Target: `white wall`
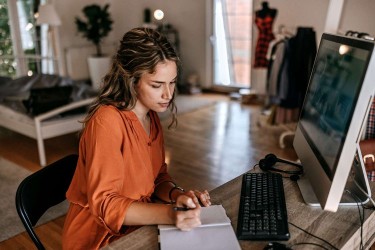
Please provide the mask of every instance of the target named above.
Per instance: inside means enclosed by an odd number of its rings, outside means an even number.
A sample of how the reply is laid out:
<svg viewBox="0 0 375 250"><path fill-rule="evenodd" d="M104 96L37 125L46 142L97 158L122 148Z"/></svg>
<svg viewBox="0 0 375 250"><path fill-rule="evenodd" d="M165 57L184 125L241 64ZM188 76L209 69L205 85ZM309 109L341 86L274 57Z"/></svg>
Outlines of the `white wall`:
<svg viewBox="0 0 375 250"><path fill-rule="evenodd" d="M163 9L165 13L165 21L170 23L178 30L180 35L181 57L185 74L192 72L197 72L204 86L209 87L212 81L211 67L206 66L206 53L212 56L206 48L208 38L212 29L205 22L211 18L207 16L212 14L210 0L102 0L104 1L96 0L71 0L59 1L55 0L54 3L61 16L62 24L59 28L62 50L64 51L70 47L91 45L77 33L73 17L81 15L81 11L83 7L91 3L97 3L101 5L105 3L110 3L110 10L114 21L113 30L104 42L111 44L120 40L125 32L133 27L140 26L143 21L143 9L148 8L154 10L157 8ZM300 26L309 27L313 27L316 32L318 41L323 32L329 0L268 0L270 7L278 9L278 14L274 25L275 31L280 24L293 28ZM340 26L340 30L345 31L349 29L367 32L374 35L375 33L375 15L372 13L375 8L375 0L346 0L344 6ZM254 0L254 10L259 10L262 0ZM254 24L254 46L257 38L257 31Z"/></svg>
<svg viewBox="0 0 375 250"><path fill-rule="evenodd" d="M56 9L60 16L62 23L59 27L60 39L61 46L63 50L72 47L79 47L83 45L91 45L79 34L78 34L76 26L74 22L75 21L75 17L80 16L78 17L83 18L82 10L85 6L93 3L97 3L103 5L106 3L110 3L110 1L104 1L84 0L76 1L72 0L60 1L55 0L54 3ZM113 31L106 40L112 40L117 39L113 35Z"/></svg>
<svg viewBox="0 0 375 250"><path fill-rule="evenodd" d="M350 30L368 33L374 37L375 35L375 12L374 14L375 6L375 0L345 0L339 29L340 33L344 33L349 30Z"/></svg>
<svg viewBox="0 0 375 250"><path fill-rule="evenodd" d="M199 75L204 75L206 66L204 58L205 49L204 45L205 41L205 1L199 0L192 0L188 1L184 0L136 0L124 0L120 1L113 1L113 14L118 17L122 17L118 22L117 37L121 37L127 29L141 25L143 20L143 11L146 7L153 11L157 9L163 10L165 15L163 21L171 24L179 31L180 45L180 54L183 65L183 74L188 74L192 72L198 72ZM131 13L130 16L123 14L129 12L129 9Z"/></svg>
<svg viewBox="0 0 375 250"><path fill-rule="evenodd" d="M170 23L179 31L180 43L180 53L183 65L183 73L188 74L191 72L196 72L201 76L205 76L206 69L205 56L205 23L206 13L205 9L206 3L202 0L193 0L189 1L183 0L124 0L94 1L84 0L80 1L72 0L67 0L63 1L54 1L57 9L61 15L62 21L62 25L60 27L61 46L64 52L70 47L79 47L83 45L91 45L77 33L74 21L75 16L82 16L82 8L91 3L97 3L101 5L108 2L110 5L110 11L114 21L113 30L104 42L109 43L117 42L121 39L125 32L135 27L141 26L143 22L143 12L145 8L149 8L153 11L158 8L163 10L165 14L164 22Z"/></svg>

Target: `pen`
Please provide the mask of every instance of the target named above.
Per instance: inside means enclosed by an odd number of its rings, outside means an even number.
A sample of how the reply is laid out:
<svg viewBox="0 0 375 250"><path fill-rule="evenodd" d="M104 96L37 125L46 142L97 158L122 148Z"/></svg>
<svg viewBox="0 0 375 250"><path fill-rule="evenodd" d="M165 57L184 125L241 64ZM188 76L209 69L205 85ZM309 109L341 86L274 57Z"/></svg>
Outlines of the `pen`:
<svg viewBox="0 0 375 250"><path fill-rule="evenodd" d="M173 210L176 211L187 211L191 209L187 207L186 207L173 207Z"/></svg>

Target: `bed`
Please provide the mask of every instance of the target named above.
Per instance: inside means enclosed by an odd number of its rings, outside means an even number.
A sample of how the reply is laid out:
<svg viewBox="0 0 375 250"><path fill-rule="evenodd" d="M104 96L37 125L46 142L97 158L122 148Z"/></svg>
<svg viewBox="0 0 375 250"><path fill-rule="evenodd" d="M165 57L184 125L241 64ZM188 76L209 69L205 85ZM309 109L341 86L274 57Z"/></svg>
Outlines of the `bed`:
<svg viewBox="0 0 375 250"><path fill-rule="evenodd" d="M83 83L73 83L57 76L44 75L23 79L23 85L16 81L12 82L7 82L7 84L0 85L0 126L4 127L12 131L19 133L37 140L37 144L40 164L42 166L46 166L46 156L44 144L44 140L50 138L78 131L82 128L82 123L78 122L84 118L86 108L93 102L95 94L91 87ZM56 86L56 84L74 84L75 90L73 93L72 101L66 104L43 113L36 115L32 115L28 113L22 101L25 99L31 88L45 86ZM32 85L29 81L33 81ZM16 86L21 86L22 88Z"/></svg>

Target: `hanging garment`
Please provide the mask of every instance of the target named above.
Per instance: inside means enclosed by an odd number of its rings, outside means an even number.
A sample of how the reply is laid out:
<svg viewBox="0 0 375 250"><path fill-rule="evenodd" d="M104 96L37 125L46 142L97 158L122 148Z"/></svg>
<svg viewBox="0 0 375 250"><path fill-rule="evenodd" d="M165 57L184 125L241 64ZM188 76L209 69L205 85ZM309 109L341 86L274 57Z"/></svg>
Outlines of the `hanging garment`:
<svg viewBox="0 0 375 250"><path fill-rule="evenodd" d="M365 134L365 139L368 139L375 138L375 98L374 98L369 111L366 127ZM368 179L371 181L375 181L375 171L369 171L371 172L367 172Z"/></svg>
<svg viewBox="0 0 375 250"><path fill-rule="evenodd" d="M279 41L272 46L267 75L267 89L268 95L274 97L278 95L278 89L279 77L280 69L281 69L283 65L285 46L286 40L284 39Z"/></svg>
<svg viewBox="0 0 375 250"><path fill-rule="evenodd" d="M295 76L296 75L292 74L294 65L295 65L293 61L295 48L295 38L290 39L286 40L284 54L283 66L280 70L280 73L278 87L278 97L280 101L279 105L284 108L289 109L293 109L298 108L298 91L295 85Z"/></svg>
<svg viewBox="0 0 375 250"><path fill-rule="evenodd" d="M315 57L317 49L316 43L315 32L312 28L298 27L296 35L287 41L285 55L285 64L283 68L284 72L282 72L280 83L280 97L281 99L280 106L287 108L301 108L307 88Z"/></svg>
<svg viewBox="0 0 375 250"><path fill-rule="evenodd" d="M369 112L366 129L365 134L365 139L375 138L375 98L374 98L371 106Z"/></svg>
<svg viewBox="0 0 375 250"><path fill-rule="evenodd" d="M272 104L278 105L275 116L276 117L275 122L279 123L298 121L298 111L296 115L296 110L300 110L302 106L305 93L307 88L317 49L315 37L315 31L311 28L299 27L295 36L285 39L280 43L275 43L272 49L271 58L268 70L267 86L270 102ZM293 115L288 115L289 113Z"/></svg>
<svg viewBox="0 0 375 250"><path fill-rule="evenodd" d="M300 27L297 29L297 33L294 39L295 39L294 58L292 59L293 65L291 74L293 74L295 78L294 81L296 87L299 95L298 98L298 107L301 108L303 104L303 102L308 85L315 58L317 51L316 36L315 32L313 28L307 27Z"/></svg>

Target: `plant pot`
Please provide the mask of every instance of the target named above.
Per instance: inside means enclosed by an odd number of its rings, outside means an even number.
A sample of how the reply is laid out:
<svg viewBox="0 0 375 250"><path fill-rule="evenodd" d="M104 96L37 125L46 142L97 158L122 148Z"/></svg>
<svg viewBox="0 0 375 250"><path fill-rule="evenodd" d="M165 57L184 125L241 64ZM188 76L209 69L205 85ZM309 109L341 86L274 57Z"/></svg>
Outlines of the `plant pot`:
<svg viewBox="0 0 375 250"><path fill-rule="evenodd" d="M111 66L112 61L112 57L96 57L92 56L88 58L88 62L90 77L91 79L92 87L97 90L99 89L102 82L102 80L105 75L109 70Z"/></svg>

